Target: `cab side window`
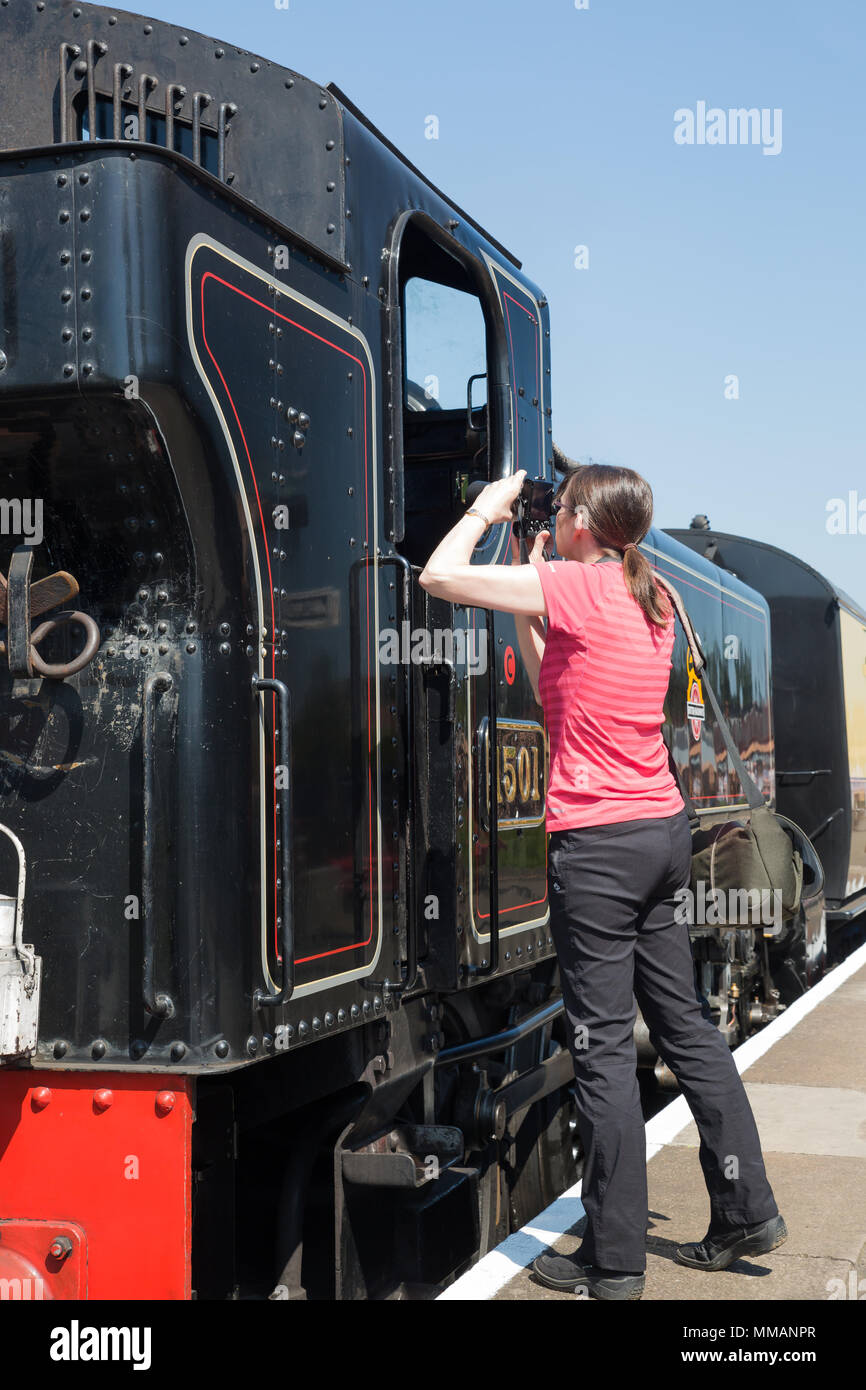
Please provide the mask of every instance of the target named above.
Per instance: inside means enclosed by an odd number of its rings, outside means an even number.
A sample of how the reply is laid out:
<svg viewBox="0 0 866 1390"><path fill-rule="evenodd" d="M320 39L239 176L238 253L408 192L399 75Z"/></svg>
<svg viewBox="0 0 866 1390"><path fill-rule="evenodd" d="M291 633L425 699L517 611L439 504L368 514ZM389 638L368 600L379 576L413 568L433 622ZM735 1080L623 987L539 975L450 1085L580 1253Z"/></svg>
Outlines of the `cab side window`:
<svg viewBox="0 0 866 1390"><path fill-rule="evenodd" d="M465 270L449 257L441 257L432 270L419 264L417 273L410 268L419 258L410 254L401 293L403 336L403 411L405 534L400 549L413 565L424 565L438 543L465 510L467 488L472 481L489 479L487 397L487 335L484 311ZM433 278L438 267L443 278Z"/></svg>

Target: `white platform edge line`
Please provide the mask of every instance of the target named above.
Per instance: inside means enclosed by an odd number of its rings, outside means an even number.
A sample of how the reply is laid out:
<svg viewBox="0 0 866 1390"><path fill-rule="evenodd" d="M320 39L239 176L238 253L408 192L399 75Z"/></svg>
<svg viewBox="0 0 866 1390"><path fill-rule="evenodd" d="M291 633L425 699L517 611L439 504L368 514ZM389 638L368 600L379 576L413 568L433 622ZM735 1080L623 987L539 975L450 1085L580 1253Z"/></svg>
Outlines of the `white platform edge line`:
<svg viewBox="0 0 866 1390"><path fill-rule="evenodd" d="M579 1221L584 1212L580 1197L582 1183L578 1182L524 1227L509 1237L439 1295L435 1301L487 1301ZM865 943L789 1007L777 1018L732 1053L741 1075L825 999L866 965L866 947ZM647 1162L653 1157L693 1120L684 1095L680 1095L646 1123Z"/></svg>

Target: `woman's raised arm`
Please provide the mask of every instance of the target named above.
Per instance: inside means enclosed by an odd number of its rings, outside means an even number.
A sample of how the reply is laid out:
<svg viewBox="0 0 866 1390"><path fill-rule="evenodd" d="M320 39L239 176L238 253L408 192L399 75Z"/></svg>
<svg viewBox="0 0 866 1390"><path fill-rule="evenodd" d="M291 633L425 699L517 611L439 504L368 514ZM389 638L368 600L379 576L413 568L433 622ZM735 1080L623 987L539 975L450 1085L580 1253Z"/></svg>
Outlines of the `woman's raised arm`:
<svg viewBox="0 0 866 1390"><path fill-rule="evenodd" d="M437 546L418 579L422 587L435 596L459 603L530 616L546 616L547 610L542 586L534 564L518 566L484 566L471 564L471 554L488 525L511 522L513 504L519 493L525 476L525 469L512 476L489 484L473 505L481 515L466 513Z"/></svg>

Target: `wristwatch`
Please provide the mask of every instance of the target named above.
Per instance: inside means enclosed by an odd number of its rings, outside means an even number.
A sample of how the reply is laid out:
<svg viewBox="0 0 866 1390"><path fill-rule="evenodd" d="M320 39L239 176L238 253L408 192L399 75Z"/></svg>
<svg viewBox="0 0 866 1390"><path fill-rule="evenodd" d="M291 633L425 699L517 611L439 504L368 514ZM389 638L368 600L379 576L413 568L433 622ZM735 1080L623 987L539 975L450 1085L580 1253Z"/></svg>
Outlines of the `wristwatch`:
<svg viewBox="0 0 866 1390"><path fill-rule="evenodd" d="M464 515L475 515L479 517L484 521L486 526L489 528L492 524L485 514L475 507L469 507Z"/></svg>

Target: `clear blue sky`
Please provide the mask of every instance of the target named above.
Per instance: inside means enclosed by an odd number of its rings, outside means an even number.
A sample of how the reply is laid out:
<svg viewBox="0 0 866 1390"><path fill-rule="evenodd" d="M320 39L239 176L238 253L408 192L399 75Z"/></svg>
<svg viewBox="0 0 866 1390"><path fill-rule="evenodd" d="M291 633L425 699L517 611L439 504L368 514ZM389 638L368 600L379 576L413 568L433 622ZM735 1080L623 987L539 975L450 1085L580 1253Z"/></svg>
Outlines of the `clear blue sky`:
<svg viewBox="0 0 866 1390"><path fill-rule="evenodd" d="M549 297L551 309L554 437L571 456L634 467L652 482L658 525L687 525L695 511L706 511L715 527L773 542L802 556L866 606L866 535L828 534L827 502L857 492L866 532L864 194L866 2L859 0L590 0L586 11L570 0L290 0L289 10L277 10L272 0L164 0L148 12L253 50L323 83L334 80L407 156L512 250ZM782 109L782 151L766 156L760 146L676 144L674 112L703 102L710 108ZM574 247L589 247L589 269L574 269ZM739 377L739 400L725 399L725 379ZM425 139L427 116L439 117L439 140Z"/></svg>

